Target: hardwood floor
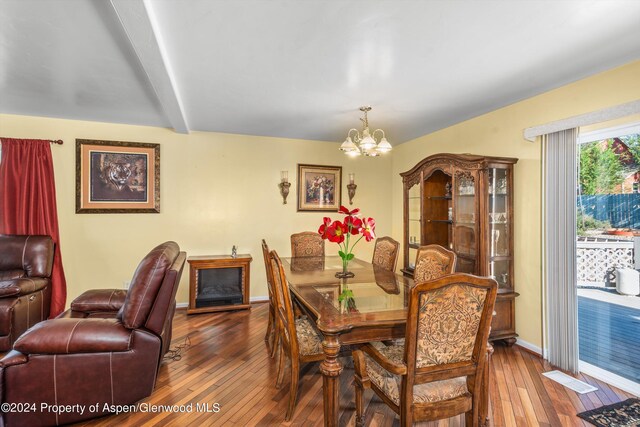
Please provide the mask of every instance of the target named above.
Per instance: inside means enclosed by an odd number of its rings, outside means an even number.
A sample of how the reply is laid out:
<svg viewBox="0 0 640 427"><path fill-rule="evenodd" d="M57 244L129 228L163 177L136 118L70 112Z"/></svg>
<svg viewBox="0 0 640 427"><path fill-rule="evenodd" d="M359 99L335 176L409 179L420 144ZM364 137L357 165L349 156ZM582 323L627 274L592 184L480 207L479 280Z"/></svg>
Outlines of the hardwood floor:
<svg viewBox="0 0 640 427"><path fill-rule="evenodd" d="M79 424L85 426L139 425L152 426L196 426L200 425L223 426L323 426L322 381L317 364L303 366L297 405L292 422L284 423L288 392L288 377L281 390L275 389L276 361L269 358L264 339L267 321L267 304L257 304L249 311L228 312L187 316L185 310L178 310L174 323L173 348L189 339L192 345L182 352L180 360L165 360L160 369L154 394L141 403L152 405L193 405L191 412L138 412L111 416ZM509 348L497 344L493 359L490 389L491 397L491 426L589 426L574 415L579 412L623 400L631 396L592 378L580 375L580 379L598 387L598 392L580 395L540 375L552 367L538 357L516 346ZM341 378L341 412L340 425L354 426L353 363L345 357L345 370ZM365 394L366 426L398 426L399 422L394 413L368 390ZM462 416L418 426L464 426ZM219 404L220 412L206 412L195 406L208 404L213 411L215 402Z"/></svg>

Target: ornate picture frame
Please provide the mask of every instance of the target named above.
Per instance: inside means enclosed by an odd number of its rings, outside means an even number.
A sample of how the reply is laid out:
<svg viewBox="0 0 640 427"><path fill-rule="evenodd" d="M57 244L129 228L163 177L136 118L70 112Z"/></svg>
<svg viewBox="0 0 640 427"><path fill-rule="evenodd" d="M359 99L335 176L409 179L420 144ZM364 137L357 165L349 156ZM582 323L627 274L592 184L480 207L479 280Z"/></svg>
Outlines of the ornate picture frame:
<svg viewBox="0 0 640 427"><path fill-rule="evenodd" d="M131 142L76 139L76 213L160 213L160 144Z"/></svg>
<svg viewBox="0 0 640 427"><path fill-rule="evenodd" d="M326 166L320 165L298 164L297 185L297 211L337 212L341 204L342 176L342 166Z"/></svg>

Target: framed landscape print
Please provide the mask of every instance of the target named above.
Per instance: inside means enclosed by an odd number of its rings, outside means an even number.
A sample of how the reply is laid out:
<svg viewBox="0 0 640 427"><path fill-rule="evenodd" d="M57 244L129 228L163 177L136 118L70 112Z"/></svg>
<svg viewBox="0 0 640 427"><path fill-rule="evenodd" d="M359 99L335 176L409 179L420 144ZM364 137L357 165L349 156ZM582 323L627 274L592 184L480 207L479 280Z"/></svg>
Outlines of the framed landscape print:
<svg viewBox="0 0 640 427"><path fill-rule="evenodd" d="M338 166L327 166L298 164L298 177L297 181L298 189L298 200L297 211L337 211L341 204L341 180L342 168Z"/></svg>
<svg viewBox="0 0 640 427"><path fill-rule="evenodd" d="M160 144L112 141L105 141L76 139L76 213L160 213Z"/></svg>

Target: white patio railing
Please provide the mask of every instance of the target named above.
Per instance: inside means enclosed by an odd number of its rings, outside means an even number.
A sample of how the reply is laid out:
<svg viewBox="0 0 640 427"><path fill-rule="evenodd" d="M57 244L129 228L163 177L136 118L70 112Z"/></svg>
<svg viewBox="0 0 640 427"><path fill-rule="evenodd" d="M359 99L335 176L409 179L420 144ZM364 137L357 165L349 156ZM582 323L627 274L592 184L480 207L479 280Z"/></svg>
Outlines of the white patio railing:
<svg viewBox="0 0 640 427"><path fill-rule="evenodd" d="M577 281L579 286L611 286L615 284L616 278L616 268L634 268L634 245L633 241L605 241L609 239L599 239L579 238L577 244Z"/></svg>

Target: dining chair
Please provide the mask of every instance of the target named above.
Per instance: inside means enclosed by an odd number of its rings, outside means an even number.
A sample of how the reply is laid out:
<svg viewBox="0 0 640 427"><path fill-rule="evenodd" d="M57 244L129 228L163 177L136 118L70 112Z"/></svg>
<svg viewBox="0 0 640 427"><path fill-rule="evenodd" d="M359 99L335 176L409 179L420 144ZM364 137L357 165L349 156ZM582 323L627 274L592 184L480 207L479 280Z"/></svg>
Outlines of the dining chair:
<svg viewBox="0 0 640 427"><path fill-rule="evenodd" d="M456 254L440 245L432 244L419 247L417 252L413 279L417 283L419 283L438 278L444 275L454 273L456 265Z"/></svg>
<svg viewBox="0 0 640 427"><path fill-rule="evenodd" d="M492 279L459 273L416 284L411 290L409 302L405 344L389 346L377 342L364 345L353 353L355 375L356 426L364 426L364 412L363 397L364 389L370 388L400 416L400 426L409 426L415 421L433 421L465 413L465 426L477 426L481 424L481 407L488 391L488 385L483 379L483 371L487 368L486 359L487 343L498 284Z"/></svg>
<svg viewBox="0 0 640 427"><path fill-rule="evenodd" d="M280 335L280 351L276 387L281 387L284 375L286 361L287 357L290 362L290 379L289 401L285 418L288 422L292 417L296 403L300 372L300 364L304 363L320 361L324 359L322 344L323 337L314 328L311 322L304 316L295 319L293 306L288 284L281 261L274 249L270 254L273 290L276 304L275 309Z"/></svg>
<svg viewBox="0 0 640 427"><path fill-rule="evenodd" d="M376 238L373 255L372 262L373 265L377 266L390 271L395 271L398 258L400 243L390 237L386 236L385 237Z"/></svg>
<svg viewBox="0 0 640 427"><path fill-rule="evenodd" d="M314 256L321 257L325 255L325 241L319 233L307 231L293 234L291 236L291 257L310 257Z"/></svg>
<svg viewBox="0 0 640 427"><path fill-rule="evenodd" d="M262 250L266 273L266 277L269 300L268 315L268 323L265 338L271 358L275 356L277 348L279 344L279 330L277 326L273 286L272 282L271 263L269 259L269 248L265 240L262 238Z"/></svg>

